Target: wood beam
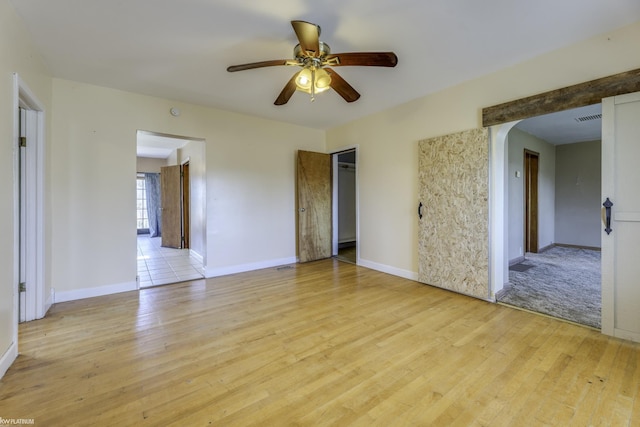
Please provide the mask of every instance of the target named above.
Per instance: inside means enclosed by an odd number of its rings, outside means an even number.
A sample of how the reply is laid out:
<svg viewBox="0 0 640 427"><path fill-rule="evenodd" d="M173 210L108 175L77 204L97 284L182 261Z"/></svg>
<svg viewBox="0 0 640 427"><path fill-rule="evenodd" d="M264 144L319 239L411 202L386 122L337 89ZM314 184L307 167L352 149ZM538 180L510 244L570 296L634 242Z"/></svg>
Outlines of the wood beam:
<svg viewBox="0 0 640 427"><path fill-rule="evenodd" d="M516 120L529 118L541 115L600 103L603 98L640 91L640 69L633 70L613 75L555 90L485 108L482 111L482 119L484 127L500 124Z"/></svg>

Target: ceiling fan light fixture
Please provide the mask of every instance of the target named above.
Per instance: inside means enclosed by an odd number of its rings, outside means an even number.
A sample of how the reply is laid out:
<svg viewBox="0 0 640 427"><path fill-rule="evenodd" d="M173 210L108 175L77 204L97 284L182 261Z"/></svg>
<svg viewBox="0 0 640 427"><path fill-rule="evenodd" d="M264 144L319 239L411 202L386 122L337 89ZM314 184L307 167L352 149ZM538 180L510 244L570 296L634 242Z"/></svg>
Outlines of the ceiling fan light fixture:
<svg viewBox="0 0 640 427"><path fill-rule="evenodd" d="M294 19L291 23L298 41L293 50L294 59L277 59L229 66L226 71L231 72L274 66L296 66L303 68L290 78L276 99L274 104L280 106L286 104L297 90L311 94L311 101L315 100L315 95L331 88L346 101L350 103L356 101L360 98L360 94L333 69L333 67L344 66L360 66L393 67L397 66L397 56L392 52L356 52L332 54L329 45L319 40L320 28L317 24Z"/></svg>
<svg viewBox="0 0 640 427"><path fill-rule="evenodd" d="M297 89L306 93L313 95L326 91L330 88L331 78L328 72L321 68L303 68L295 80Z"/></svg>
<svg viewBox="0 0 640 427"><path fill-rule="evenodd" d="M316 92L322 92L330 88L331 78L328 72L321 68L316 70L315 75L315 84Z"/></svg>
<svg viewBox="0 0 640 427"><path fill-rule="evenodd" d="M298 75L296 79L296 84L298 89L302 91L310 93L312 81L312 74L310 68L304 68Z"/></svg>

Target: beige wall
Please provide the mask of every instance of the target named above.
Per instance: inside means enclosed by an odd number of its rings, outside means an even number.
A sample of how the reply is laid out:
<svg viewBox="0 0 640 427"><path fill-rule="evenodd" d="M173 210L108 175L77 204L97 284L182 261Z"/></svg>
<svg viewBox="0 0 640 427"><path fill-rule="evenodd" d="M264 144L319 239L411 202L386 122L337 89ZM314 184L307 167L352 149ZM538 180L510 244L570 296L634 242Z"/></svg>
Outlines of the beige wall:
<svg viewBox="0 0 640 427"><path fill-rule="evenodd" d="M556 218L555 243L594 247L601 247L601 203L601 140L556 146L556 191L555 214Z"/></svg>
<svg viewBox="0 0 640 427"><path fill-rule="evenodd" d="M38 52L31 44L26 29L10 4L7 0L0 0L0 182L0 233L3 243L0 247L0 377L5 369L5 363L13 359L14 346L15 320L17 316L14 305L14 296L17 285L15 266L17 261L14 249L14 239L16 228L14 196L14 157L15 153L14 134L14 73L18 73L21 79L45 107L45 126L51 118L51 80ZM48 258L50 251L45 247L45 268L48 268ZM49 191L45 191L45 210L49 199ZM48 158L44 159L48 167Z"/></svg>
<svg viewBox="0 0 640 427"><path fill-rule="evenodd" d="M136 157L136 172L145 173L160 173L161 167L167 166L167 159L152 158L142 157Z"/></svg>
<svg viewBox="0 0 640 427"><path fill-rule="evenodd" d="M418 231L417 214L417 141L481 126L481 109L485 107L640 67L640 56L635 54L640 38L640 22L633 25L536 58L485 76L327 131L327 145L329 151L358 143L358 167L360 227L360 255L364 264L409 277L415 277L418 270L417 241Z"/></svg>
<svg viewBox="0 0 640 427"><path fill-rule="evenodd" d="M294 154L297 149L324 151L324 132L218 110L63 80L54 79L53 160L51 179L56 196L52 205L53 284L57 300L87 296L99 289L106 292L127 289L135 284L136 266L135 196L133 184L136 170L136 131L141 130L200 138L206 141L206 235L205 260L208 276L269 265L285 260L295 260ZM169 110L173 105L183 111L179 117L170 116Z"/></svg>
<svg viewBox="0 0 640 427"><path fill-rule="evenodd" d="M204 141L191 141L178 151L178 163L183 164L188 160L189 164L190 184L190 250L204 258L206 253L205 249L206 245L205 239L206 233L206 166L205 162L206 156L206 145Z"/></svg>
<svg viewBox="0 0 640 427"><path fill-rule="evenodd" d="M509 164L507 177L508 197L508 217L509 243L508 252L509 261L524 256L525 237L524 233L525 225L525 200L524 196L525 190L524 149L539 153L538 176L538 248L542 249L554 243L555 229L555 187L556 147L543 140L515 128L508 133L508 158ZM520 176L516 177L516 171L520 171Z"/></svg>

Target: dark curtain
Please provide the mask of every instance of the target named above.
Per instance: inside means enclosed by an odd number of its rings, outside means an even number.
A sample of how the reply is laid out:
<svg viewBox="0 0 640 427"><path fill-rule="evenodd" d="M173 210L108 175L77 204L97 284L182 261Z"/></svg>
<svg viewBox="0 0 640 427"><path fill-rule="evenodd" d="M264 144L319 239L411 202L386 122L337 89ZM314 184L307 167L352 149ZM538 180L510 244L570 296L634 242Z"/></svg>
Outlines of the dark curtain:
<svg viewBox="0 0 640 427"><path fill-rule="evenodd" d="M145 181L146 195L150 237L157 237L161 236L161 204L160 181L160 173L145 173Z"/></svg>

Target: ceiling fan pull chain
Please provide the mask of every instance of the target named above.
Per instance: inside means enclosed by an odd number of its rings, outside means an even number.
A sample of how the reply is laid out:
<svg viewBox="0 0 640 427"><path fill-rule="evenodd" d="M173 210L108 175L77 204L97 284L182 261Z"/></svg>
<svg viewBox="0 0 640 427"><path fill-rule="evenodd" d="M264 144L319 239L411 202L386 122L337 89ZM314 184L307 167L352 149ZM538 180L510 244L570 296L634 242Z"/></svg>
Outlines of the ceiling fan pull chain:
<svg viewBox="0 0 640 427"><path fill-rule="evenodd" d="M315 101L315 67L312 67L311 70L311 102Z"/></svg>

